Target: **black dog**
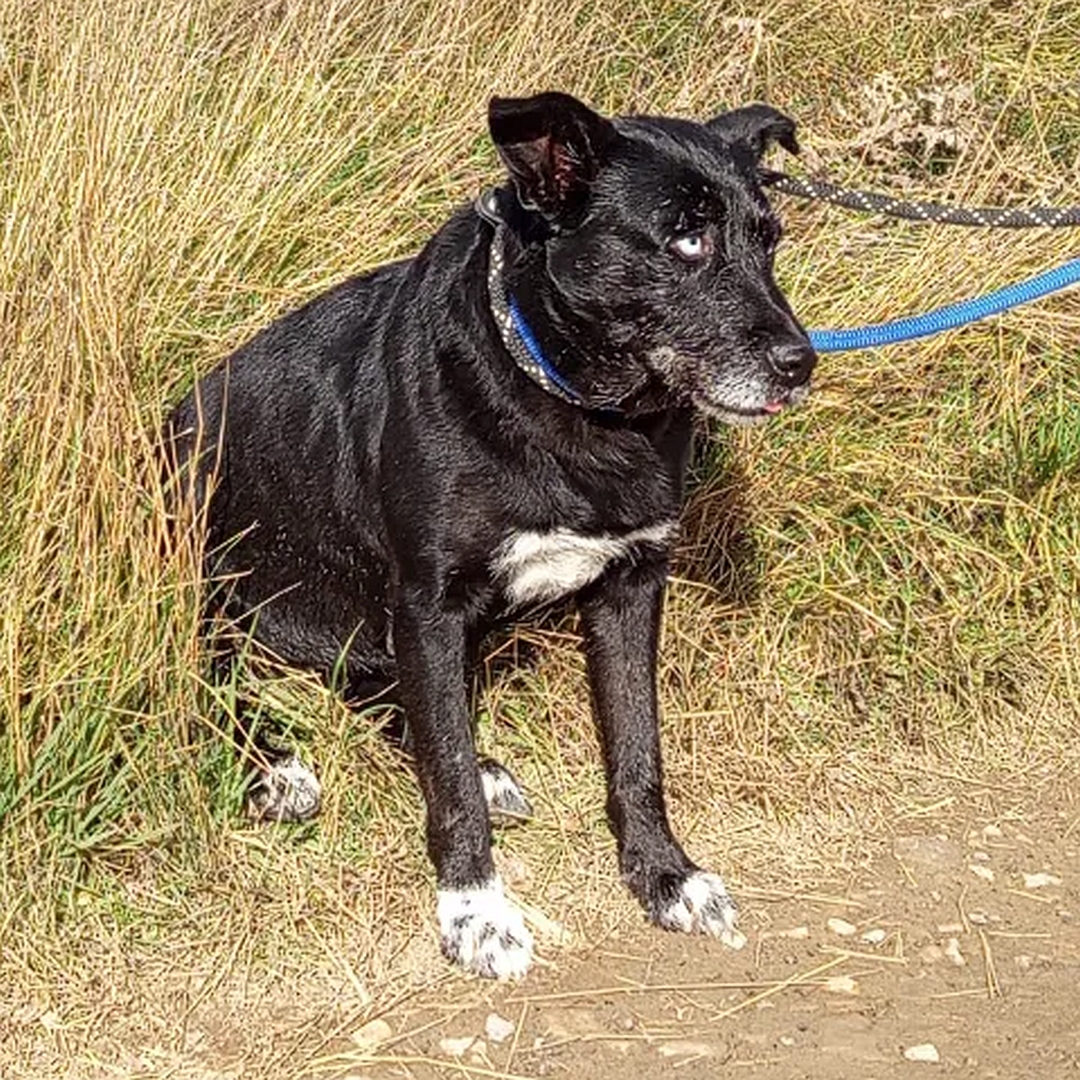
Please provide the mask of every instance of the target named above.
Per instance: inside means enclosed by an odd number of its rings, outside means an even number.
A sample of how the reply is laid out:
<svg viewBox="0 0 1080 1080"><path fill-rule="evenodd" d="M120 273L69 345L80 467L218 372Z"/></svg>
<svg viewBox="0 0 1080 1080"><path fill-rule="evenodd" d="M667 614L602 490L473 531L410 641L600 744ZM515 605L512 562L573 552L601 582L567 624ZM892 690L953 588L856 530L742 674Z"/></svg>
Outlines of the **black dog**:
<svg viewBox="0 0 1080 1080"><path fill-rule="evenodd" d="M526 99L493 99L489 128L512 182L456 213L417 256L348 281L270 326L202 380L171 418L169 437L207 507L212 574L230 576L228 611L278 656L296 665L344 672L349 699L367 698L396 681L427 809L427 845L437 873L439 926L444 953L465 967L488 976L521 975L530 964L531 938L492 866L489 800L516 800L509 774L477 761L467 710L467 660L489 628L530 608L573 596L580 612L593 702L608 779L608 810L624 879L652 920L667 928L734 936L735 909L720 878L695 867L670 831L662 788L655 680L658 629L695 409L738 425L760 422L805 398L816 354L772 277L779 225L762 191L761 156L771 140L797 152L792 121L763 104L729 112L705 124L646 116L605 119L568 95L547 93Z"/></svg>

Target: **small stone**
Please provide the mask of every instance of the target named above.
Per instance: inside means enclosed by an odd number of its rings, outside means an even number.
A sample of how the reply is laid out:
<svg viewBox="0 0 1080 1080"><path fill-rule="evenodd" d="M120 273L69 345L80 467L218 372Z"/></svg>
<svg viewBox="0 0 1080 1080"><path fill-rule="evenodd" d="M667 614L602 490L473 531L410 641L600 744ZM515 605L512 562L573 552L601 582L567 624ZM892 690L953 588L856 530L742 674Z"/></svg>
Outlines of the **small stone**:
<svg viewBox="0 0 1080 1080"><path fill-rule="evenodd" d="M393 1034L391 1026L383 1019L375 1018L351 1033L351 1040L362 1050L371 1050L389 1039Z"/></svg>
<svg viewBox="0 0 1080 1080"><path fill-rule="evenodd" d="M958 939L954 937L949 939L943 953L944 957L948 958L955 966L960 967L966 966L966 960L960 951Z"/></svg>
<svg viewBox="0 0 1080 1080"><path fill-rule="evenodd" d="M956 922L949 922L951 923L938 924L937 929L938 933L944 935L954 935L963 933L966 930L962 923Z"/></svg>
<svg viewBox="0 0 1080 1080"><path fill-rule="evenodd" d="M822 988L827 992L854 996L859 994L859 987L857 981L852 977L848 975L841 975L827 978Z"/></svg>
<svg viewBox="0 0 1080 1080"><path fill-rule="evenodd" d="M808 926L798 926L789 929L774 931L767 936L786 939L799 940L809 939L810 934Z"/></svg>
<svg viewBox="0 0 1080 1080"><path fill-rule="evenodd" d="M836 917L828 918L826 925L828 929L839 936L845 937L854 935L857 931L857 927L843 919Z"/></svg>
<svg viewBox="0 0 1080 1080"><path fill-rule="evenodd" d="M1014 959L1015 965L1022 971L1028 971L1033 966L1034 958L1027 954L1019 954Z"/></svg>
<svg viewBox="0 0 1080 1080"><path fill-rule="evenodd" d="M736 928L729 928L721 932L720 939L722 944L731 949L737 951L743 949L747 943L747 939L746 935Z"/></svg>
<svg viewBox="0 0 1080 1080"><path fill-rule="evenodd" d="M51 1032L58 1031L63 1028L63 1022L60 1016L54 1010L46 1010L39 1015L38 1022L47 1030Z"/></svg>
<svg viewBox="0 0 1080 1080"><path fill-rule="evenodd" d="M908 1060L913 1062L940 1063L940 1056L936 1047L931 1043L925 1043L912 1046L903 1051L903 1056Z"/></svg>
<svg viewBox="0 0 1080 1080"><path fill-rule="evenodd" d="M1000 827L994 824L988 824L982 828L982 837L987 840L994 839L1002 839L1004 834Z"/></svg>
<svg viewBox="0 0 1080 1080"><path fill-rule="evenodd" d="M449 1057L462 1058L473 1047L477 1040L475 1036L465 1036L461 1037L443 1037L438 1044L440 1051Z"/></svg>
<svg viewBox="0 0 1080 1080"><path fill-rule="evenodd" d="M1025 888L1029 890L1043 888L1049 886L1060 886L1062 883L1062 879L1052 874L1045 872L1038 872L1033 874L1023 873L1022 875Z"/></svg>
<svg viewBox="0 0 1080 1080"><path fill-rule="evenodd" d="M968 921L975 925L987 925L990 921L990 917L984 912L980 910L967 912Z"/></svg>
<svg viewBox="0 0 1080 1080"><path fill-rule="evenodd" d="M972 853L972 859L978 862L989 862L991 858L990 854L981 850L977 850Z"/></svg>
<svg viewBox="0 0 1080 1080"><path fill-rule="evenodd" d="M980 878L988 882L993 882L995 877L994 871L989 867L982 865L971 865L969 868L971 872Z"/></svg>
<svg viewBox="0 0 1080 1080"><path fill-rule="evenodd" d="M786 1036L780 1036L778 1042L783 1046L789 1048L795 1045L796 1041L793 1037L784 1035Z"/></svg>
<svg viewBox="0 0 1080 1080"><path fill-rule="evenodd" d="M861 935L860 939L863 943L875 946L881 944L887 936L887 931L882 928L872 928Z"/></svg>
<svg viewBox="0 0 1080 1080"><path fill-rule="evenodd" d="M486 1017L484 1030L486 1038L496 1044L501 1044L514 1034L515 1028L514 1023L494 1012Z"/></svg>
<svg viewBox="0 0 1080 1080"><path fill-rule="evenodd" d="M657 1051L660 1055L667 1058L673 1057L686 1058L693 1060L712 1056L714 1051L712 1046L706 1043L686 1040L675 1040L669 1042L658 1044Z"/></svg>

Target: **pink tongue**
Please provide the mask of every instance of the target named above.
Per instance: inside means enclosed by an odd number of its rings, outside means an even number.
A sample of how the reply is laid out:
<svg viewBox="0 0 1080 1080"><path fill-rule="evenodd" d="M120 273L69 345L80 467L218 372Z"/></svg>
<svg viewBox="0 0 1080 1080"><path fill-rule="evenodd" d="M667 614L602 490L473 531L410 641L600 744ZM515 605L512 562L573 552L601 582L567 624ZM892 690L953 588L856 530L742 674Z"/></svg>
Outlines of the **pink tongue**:
<svg viewBox="0 0 1080 1080"><path fill-rule="evenodd" d="M770 414L776 414L782 411L784 407L783 402L775 401L764 404L764 411Z"/></svg>

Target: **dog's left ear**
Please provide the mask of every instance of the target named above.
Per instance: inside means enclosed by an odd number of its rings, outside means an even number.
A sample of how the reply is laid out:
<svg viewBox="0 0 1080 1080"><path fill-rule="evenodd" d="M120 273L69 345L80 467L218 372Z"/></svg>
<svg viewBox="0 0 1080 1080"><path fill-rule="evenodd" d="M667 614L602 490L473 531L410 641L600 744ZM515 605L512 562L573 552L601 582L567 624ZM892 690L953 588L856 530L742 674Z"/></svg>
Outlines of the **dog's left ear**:
<svg viewBox="0 0 1080 1080"><path fill-rule="evenodd" d="M707 127L728 141L741 142L748 146L759 161L770 146L775 142L792 154L799 154L799 147L795 136L796 126L794 120L768 105L756 103L720 115L707 123Z"/></svg>
<svg viewBox="0 0 1080 1080"><path fill-rule="evenodd" d="M489 130L500 155L512 178L523 207L538 210L551 220L557 219L580 202L601 167L607 148L616 136L614 126L575 98L559 92L548 92L527 98L492 98L489 104Z"/></svg>

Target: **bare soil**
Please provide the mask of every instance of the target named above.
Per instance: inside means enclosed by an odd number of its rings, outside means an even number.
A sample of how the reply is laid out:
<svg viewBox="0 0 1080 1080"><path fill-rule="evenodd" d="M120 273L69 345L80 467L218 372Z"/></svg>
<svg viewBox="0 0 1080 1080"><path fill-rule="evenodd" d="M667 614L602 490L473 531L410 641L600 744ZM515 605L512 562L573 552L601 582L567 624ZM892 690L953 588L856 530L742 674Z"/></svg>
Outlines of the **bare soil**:
<svg viewBox="0 0 1080 1080"><path fill-rule="evenodd" d="M748 1076L782 1080L866 1080L941 1074L975 1078L1080 1077L1080 809L1069 793L1018 822L963 810L952 797L920 820L905 821L854 877L806 895L742 894L742 924L750 939L744 950L734 954L713 941L661 933L644 926L617 929L583 956L548 951L554 962L515 987L458 983L429 993L357 1030L336 1059L343 1077L552 1076L611 1078ZM501 1043L484 1031L492 1013L508 1022ZM910 1060L904 1054L928 1043L937 1062Z"/></svg>
<svg viewBox="0 0 1080 1080"><path fill-rule="evenodd" d="M736 953L711 940L661 932L646 925L620 889L583 912L560 943L558 927L531 912L539 944L537 965L519 984L497 984L460 975L438 956L432 928L418 910L402 911L407 933L376 948L398 974L375 989L346 968L359 942L313 940L298 953L235 966L222 958L242 948L244 925L209 933L202 955L183 943L163 941L151 952L111 957L100 942L85 953L87 974L54 986L47 997L0 1011L0 1080L171 1078L175 1080L299 1080L303 1078L568 1077L595 1080L747 1076L781 1080L888 1080L941 1074L983 1080L1080 1078L1080 782L1067 776L1017 799L1012 791L934 784L932 797L911 799L873 836L859 835L827 865L846 867L842 876L826 869L796 891L758 890L733 880L748 944ZM904 1053L929 1045L937 1062L908 1060ZM97 973L100 988L90 1001L84 983Z"/></svg>

